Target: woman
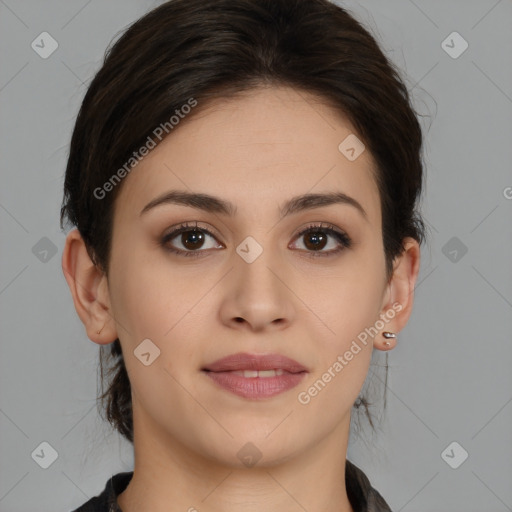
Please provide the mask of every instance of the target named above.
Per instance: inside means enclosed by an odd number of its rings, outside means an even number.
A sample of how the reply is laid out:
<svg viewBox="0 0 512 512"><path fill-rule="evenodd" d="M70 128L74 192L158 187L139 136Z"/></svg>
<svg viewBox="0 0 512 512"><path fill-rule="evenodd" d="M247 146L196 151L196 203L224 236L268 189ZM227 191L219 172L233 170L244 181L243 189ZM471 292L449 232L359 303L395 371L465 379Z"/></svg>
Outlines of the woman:
<svg viewBox="0 0 512 512"><path fill-rule="evenodd" d="M361 470L346 459L351 413L366 378L373 350L392 351L411 313L424 230L417 208L422 186L421 130L403 83L370 34L342 8L325 0L170 0L135 22L109 50L83 101L72 136L61 216L77 227L68 234L61 264L77 311L91 340L109 349L115 362L107 391L102 395L108 420L134 447L135 471L112 476L102 493L81 506L78 511L259 510L390 511L389 507Z"/></svg>

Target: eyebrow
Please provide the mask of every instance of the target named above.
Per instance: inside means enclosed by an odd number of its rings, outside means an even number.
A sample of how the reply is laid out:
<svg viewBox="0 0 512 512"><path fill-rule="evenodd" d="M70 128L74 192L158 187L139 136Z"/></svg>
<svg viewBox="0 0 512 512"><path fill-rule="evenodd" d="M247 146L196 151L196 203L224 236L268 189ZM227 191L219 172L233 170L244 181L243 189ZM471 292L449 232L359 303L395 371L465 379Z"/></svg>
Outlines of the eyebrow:
<svg viewBox="0 0 512 512"><path fill-rule="evenodd" d="M202 193L194 193L183 191L170 191L152 200L141 210L140 215L141 215L158 206L166 204L174 204L187 206L209 212L230 216L234 216L238 208L232 203L217 197ZM336 192L332 193L323 193L307 194L294 197L285 203L280 212L281 218L303 211L335 204L344 204L349 205L357 209L364 219L368 220L367 214L363 207L356 199L341 192Z"/></svg>

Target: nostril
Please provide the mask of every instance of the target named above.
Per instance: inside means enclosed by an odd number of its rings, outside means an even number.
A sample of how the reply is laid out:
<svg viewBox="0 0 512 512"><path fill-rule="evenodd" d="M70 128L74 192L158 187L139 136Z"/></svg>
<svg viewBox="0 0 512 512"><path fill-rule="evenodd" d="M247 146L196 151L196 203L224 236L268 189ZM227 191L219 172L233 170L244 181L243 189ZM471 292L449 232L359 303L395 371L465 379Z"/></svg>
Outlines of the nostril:
<svg viewBox="0 0 512 512"><path fill-rule="evenodd" d="M236 317L235 320L236 322L240 323L244 322L244 319L240 317Z"/></svg>

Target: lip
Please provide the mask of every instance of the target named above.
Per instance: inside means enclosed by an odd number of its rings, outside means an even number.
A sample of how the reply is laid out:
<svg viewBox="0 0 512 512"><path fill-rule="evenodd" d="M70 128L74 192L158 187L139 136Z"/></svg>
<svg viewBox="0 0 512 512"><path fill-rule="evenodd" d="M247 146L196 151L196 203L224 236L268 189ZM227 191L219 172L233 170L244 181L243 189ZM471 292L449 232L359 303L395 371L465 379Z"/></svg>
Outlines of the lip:
<svg viewBox="0 0 512 512"><path fill-rule="evenodd" d="M280 354L270 354L264 355L260 354L240 353L236 353L218 360L201 368L204 370L215 372L246 370L264 370L281 369L290 373L297 373L307 371L305 367L296 361Z"/></svg>
<svg viewBox="0 0 512 512"><path fill-rule="evenodd" d="M262 399L272 397L291 389L299 384L308 372L306 368L295 360L279 354L271 354L265 355L242 353L238 353L220 359L202 368L202 372L222 388L241 397L251 399ZM278 370L278 374L273 376L244 376L243 371L261 371Z"/></svg>

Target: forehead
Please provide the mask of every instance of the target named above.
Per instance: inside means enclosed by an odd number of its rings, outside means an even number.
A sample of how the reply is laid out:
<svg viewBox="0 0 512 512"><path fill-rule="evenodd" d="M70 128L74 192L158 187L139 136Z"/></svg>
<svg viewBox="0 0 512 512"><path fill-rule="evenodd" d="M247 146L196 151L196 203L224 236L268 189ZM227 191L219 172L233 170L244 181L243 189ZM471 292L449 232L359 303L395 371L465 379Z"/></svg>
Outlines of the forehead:
<svg viewBox="0 0 512 512"><path fill-rule="evenodd" d="M175 189L206 193L224 198L237 206L237 211L265 206L276 210L288 197L308 193L338 191L353 196L363 204L370 217L380 218L379 196L374 176L374 160L366 149L354 160L346 157L362 150L352 126L342 115L312 95L292 89L271 87L251 90L233 98L214 101L207 105L198 105L194 114L184 118L168 137L138 163L124 180L115 209L123 213L123 217L138 214L147 202L166 191Z"/></svg>

